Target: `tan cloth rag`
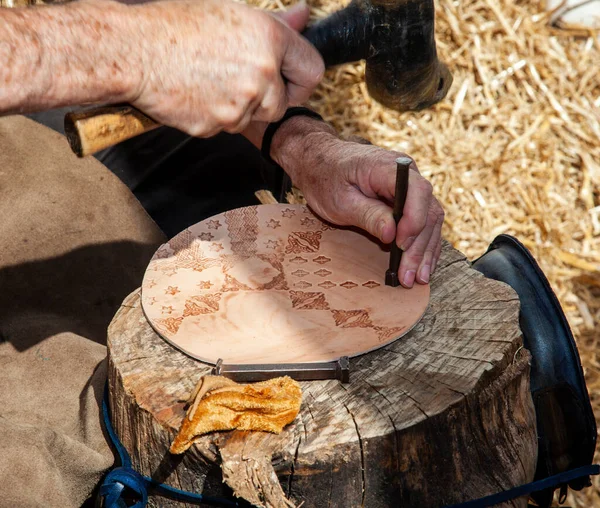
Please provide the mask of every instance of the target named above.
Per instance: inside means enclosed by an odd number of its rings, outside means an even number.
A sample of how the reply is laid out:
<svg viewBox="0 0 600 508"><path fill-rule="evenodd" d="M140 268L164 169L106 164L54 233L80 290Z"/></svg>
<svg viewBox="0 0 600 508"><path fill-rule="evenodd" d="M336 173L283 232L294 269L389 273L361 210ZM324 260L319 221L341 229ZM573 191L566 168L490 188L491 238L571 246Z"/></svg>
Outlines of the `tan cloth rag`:
<svg viewBox="0 0 600 508"><path fill-rule="evenodd" d="M190 405L177 436L170 447L171 453L180 454L186 451L193 443L195 439L209 432L237 429L280 433L284 427L295 419L300 409L302 394L300 385L288 376L280 377L252 384L239 384L225 377L208 375L201 378L188 401Z"/></svg>
<svg viewBox="0 0 600 508"><path fill-rule="evenodd" d="M154 251L165 239L128 189L108 170L93 158L79 159L73 155L64 137L23 117L0 117L0 507L79 507L114 461L102 429L99 407L106 379L106 328L125 296L140 285L144 271Z"/></svg>

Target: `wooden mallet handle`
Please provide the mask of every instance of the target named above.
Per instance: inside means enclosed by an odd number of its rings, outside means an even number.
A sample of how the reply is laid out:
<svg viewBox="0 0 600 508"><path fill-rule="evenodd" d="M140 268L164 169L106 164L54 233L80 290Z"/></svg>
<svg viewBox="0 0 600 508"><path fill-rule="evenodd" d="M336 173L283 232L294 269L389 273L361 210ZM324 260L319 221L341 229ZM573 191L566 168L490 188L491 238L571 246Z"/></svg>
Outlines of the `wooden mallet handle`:
<svg viewBox="0 0 600 508"><path fill-rule="evenodd" d="M160 125L137 109L129 105L119 105L107 107L99 107L76 113L70 113L65 116L65 133L71 148L77 156L82 157L87 156L154 129Z"/></svg>

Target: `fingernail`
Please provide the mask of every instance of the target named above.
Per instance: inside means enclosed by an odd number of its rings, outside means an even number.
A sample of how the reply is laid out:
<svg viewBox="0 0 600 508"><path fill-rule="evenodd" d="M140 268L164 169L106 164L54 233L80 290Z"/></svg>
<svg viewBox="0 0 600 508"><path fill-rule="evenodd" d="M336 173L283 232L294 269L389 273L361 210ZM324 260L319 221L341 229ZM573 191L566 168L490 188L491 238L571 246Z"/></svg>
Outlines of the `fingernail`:
<svg viewBox="0 0 600 508"><path fill-rule="evenodd" d="M287 12L292 12L299 11L305 9L307 5L305 0L302 0L287 8Z"/></svg>
<svg viewBox="0 0 600 508"><path fill-rule="evenodd" d="M406 251L411 247L414 242L416 238L416 237L412 236L414 237L408 237L400 247L402 251Z"/></svg>
<svg viewBox="0 0 600 508"><path fill-rule="evenodd" d="M415 275L416 272L413 270L408 270L407 272L406 270L403 280L403 285L408 288L412 288L414 283Z"/></svg>
<svg viewBox="0 0 600 508"><path fill-rule="evenodd" d="M421 268L419 276L420 281L426 284L429 282L430 274L430 267L429 265L425 265Z"/></svg>

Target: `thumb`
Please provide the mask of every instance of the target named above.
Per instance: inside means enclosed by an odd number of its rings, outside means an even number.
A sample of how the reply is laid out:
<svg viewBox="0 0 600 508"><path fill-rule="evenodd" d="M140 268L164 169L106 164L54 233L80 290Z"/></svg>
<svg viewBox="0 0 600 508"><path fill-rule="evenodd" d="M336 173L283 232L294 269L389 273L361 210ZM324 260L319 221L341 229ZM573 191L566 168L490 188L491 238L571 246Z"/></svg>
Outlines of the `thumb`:
<svg viewBox="0 0 600 508"><path fill-rule="evenodd" d="M295 31L300 32L305 28L309 20L310 11L307 5L304 1L300 1L289 9L288 10L276 13L276 17L277 17Z"/></svg>

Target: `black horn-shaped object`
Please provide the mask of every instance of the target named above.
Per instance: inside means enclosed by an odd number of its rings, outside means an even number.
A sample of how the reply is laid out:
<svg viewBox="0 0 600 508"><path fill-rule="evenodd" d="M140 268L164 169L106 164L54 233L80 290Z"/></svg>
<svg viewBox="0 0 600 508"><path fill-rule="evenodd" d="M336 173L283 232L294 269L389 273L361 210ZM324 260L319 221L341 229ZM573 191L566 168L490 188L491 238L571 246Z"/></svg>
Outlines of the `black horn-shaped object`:
<svg viewBox="0 0 600 508"><path fill-rule="evenodd" d="M507 283L517 292L520 302L520 324L524 339L524 345L532 355L530 386L537 417L538 447L538 458L535 481L592 463L596 442L596 425L576 344L564 313L548 281L530 252L516 239L508 235L500 235L493 242L486 253L473 263L473 267L487 277ZM532 495L539 507L546 508L551 505L554 488L550 488ZM587 476L569 482L568 486L578 491L591 484ZM566 493L567 485L561 485L561 492Z"/></svg>
<svg viewBox="0 0 600 508"><path fill-rule="evenodd" d="M447 67L438 60L435 38L435 13L433 0L353 0L347 7L314 24L303 33L322 55L327 67L334 65L366 59L366 81L369 93L375 100L388 107L399 111L418 110L431 106L445 97L452 83L452 76Z"/></svg>

